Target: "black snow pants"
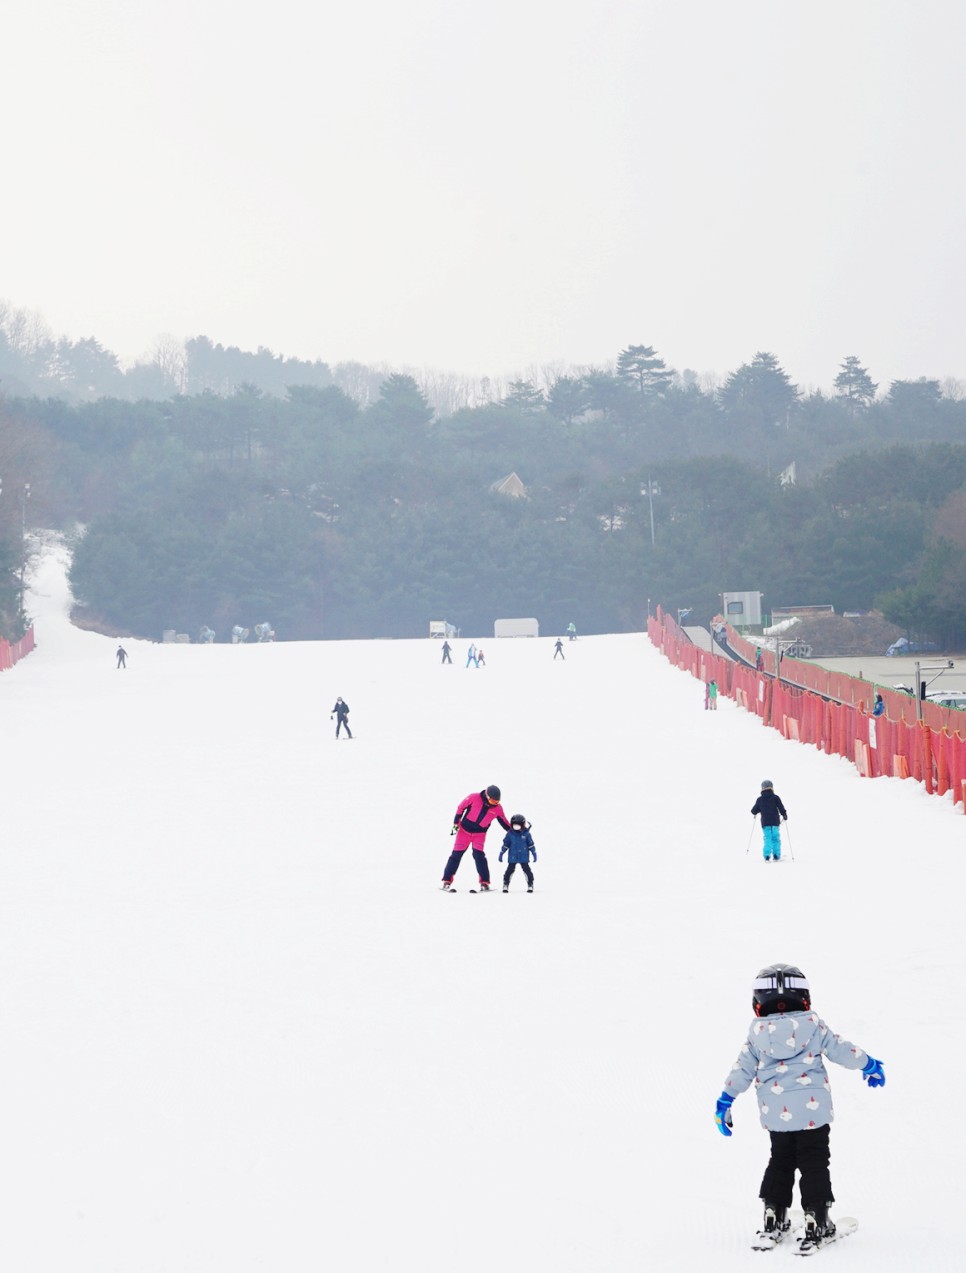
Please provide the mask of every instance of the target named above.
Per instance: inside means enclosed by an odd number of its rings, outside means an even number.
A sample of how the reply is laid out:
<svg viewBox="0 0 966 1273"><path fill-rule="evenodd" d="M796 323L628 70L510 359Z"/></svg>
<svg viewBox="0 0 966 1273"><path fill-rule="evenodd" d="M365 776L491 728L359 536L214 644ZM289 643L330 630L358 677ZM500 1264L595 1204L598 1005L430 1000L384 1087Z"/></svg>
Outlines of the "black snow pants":
<svg viewBox="0 0 966 1273"><path fill-rule="evenodd" d="M816 1211L823 1215L827 1204L834 1201L830 1177L829 1124L814 1130L783 1132L770 1131L771 1156L765 1171L759 1195L763 1201L787 1208L792 1205L794 1180L796 1169L800 1172L800 1188L803 1211Z"/></svg>
<svg viewBox="0 0 966 1273"><path fill-rule="evenodd" d="M532 887L534 880L532 869L528 863L519 863L520 866L528 882L528 885ZM515 871L517 863L509 863L503 878L504 885L508 885Z"/></svg>

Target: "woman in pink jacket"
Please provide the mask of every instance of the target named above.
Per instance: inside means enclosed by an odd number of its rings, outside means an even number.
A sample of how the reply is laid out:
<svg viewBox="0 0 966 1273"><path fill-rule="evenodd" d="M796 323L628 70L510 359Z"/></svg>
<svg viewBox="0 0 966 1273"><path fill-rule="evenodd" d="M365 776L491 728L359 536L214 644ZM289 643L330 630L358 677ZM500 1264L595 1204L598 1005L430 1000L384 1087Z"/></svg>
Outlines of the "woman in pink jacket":
<svg viewBox="0 0 966 1273"><path fill-rule="evenodd" d="M493 821L497 820L506 831L510 831L510 825L500 803L501 793L498 787L490 785L484 791L472 793L460 803L454 816L452 834L456 836L454 848L445 866L442 887L446 891L453 891L452 882L466 848L472 848L474 861L478 871L481 891L490 891L489 865L484 850L486 832Z"/></svg>

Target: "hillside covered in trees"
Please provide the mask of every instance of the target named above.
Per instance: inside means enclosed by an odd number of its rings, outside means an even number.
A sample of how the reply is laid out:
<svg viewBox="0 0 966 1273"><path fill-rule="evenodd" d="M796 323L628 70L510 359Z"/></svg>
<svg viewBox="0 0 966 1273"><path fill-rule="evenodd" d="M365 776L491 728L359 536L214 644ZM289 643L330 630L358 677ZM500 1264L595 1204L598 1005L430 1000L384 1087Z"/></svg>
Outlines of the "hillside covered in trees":
<svg viewBox="0 0 966 1273"><path fill-rule="evenodd" d="M194 634L207 623L225 640L232 624L271 621L280 639L423 635L429 618L446 618L470 632L486 632L497 616L535 614L548 634L574 621L582 632L640 629L649 600L706 618L717 610L722 590L762 589L768 605L831 603L839 609L881 607L910 634L927 634L949 646L966 644L966 594L960 574L966 537L966 401L934 380L896 381L882 392L856 357L845 358L828 393L801 393L770 353L759 353L712 389L666 366L652 346L628 346L610 367L509 383L499 399L442 413L412 376L392 373L356 396L336 384L325 365L270 360L287 384L263 388L251 382L153 397L6 394L0 404L0 630L17 636L24 486L31 486L27 524L86 528L77 542L71 583L92 624L157 639L166 627ZM497 487L514 472L525 493L503 494Z"/></svg>

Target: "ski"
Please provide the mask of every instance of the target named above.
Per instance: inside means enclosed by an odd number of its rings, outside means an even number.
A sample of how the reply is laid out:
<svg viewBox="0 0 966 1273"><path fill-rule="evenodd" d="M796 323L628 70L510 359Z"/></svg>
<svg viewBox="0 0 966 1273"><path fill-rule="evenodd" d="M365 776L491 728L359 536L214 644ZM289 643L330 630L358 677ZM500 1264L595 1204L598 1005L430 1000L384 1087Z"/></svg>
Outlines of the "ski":
<svg viewBox="0 0 966 1273"><path fill-rule="evenodd" d="M798 1256L812 1256L821 1249L832 1244L839 1239L853 1234L858 1229L858 1220L853 1217L844 1217L835 1221L835 1232L825 1237L815 1240L805 1236L797 1239L797 1249L792 1253Z"/></svg>

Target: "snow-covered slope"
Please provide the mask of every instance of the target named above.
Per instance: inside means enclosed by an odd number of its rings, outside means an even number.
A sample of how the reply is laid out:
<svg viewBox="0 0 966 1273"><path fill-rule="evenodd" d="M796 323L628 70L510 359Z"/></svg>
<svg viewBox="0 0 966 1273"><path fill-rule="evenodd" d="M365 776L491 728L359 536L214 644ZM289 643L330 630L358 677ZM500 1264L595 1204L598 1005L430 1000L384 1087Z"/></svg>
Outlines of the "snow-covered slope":
<svg viewBox="0 0 966 1273"><path fill-rule="evenodd" d="M850 765L781 739L725 700L707 714L701 685L668 665L640 634L578 640L554 662L553 638L496 642L482 634L488 667L442 666L438 643L407 641L197 647L126 641L128 670L115 670L114 642L70 627L62 552L44 557L31 586L39 649L0 679L3 797L0 813L0 1148L4 1178L0 1265L14 1273L225 1273L412 1270L424 1273L611 1273L744 1268L767 1258L747 1251L768 1144L749 1094L736 1102L733 1139L715 1133L712 1107L748 1026L751 977L771 960L798 961L812 980L815 1005L832 1026L885 1061L889 1084L880 1092L834 1066L833 1176L840 1213L860 1216L860 1233L824 1256L851 1270L963 1269L957 1070L966 1044L961 904L966 876L964 816L911 783L862 781ZM471 896L472 862L463 862L454 897L437 891L456 802L491 781L501 785L507 810L529 816L537 845L536 892ZM765 776L789 806L792 860L765 867L748 812ZM339 693L349 702L355 740L335 742L328 712Z"/></svg>

